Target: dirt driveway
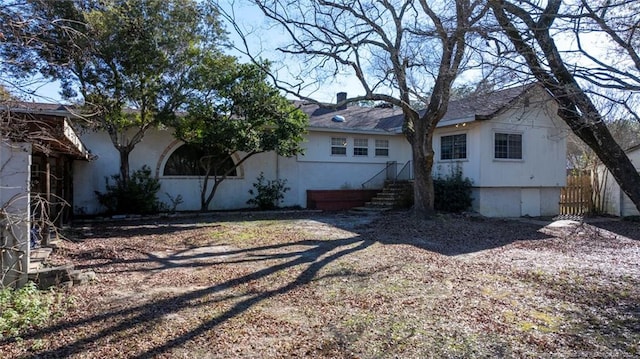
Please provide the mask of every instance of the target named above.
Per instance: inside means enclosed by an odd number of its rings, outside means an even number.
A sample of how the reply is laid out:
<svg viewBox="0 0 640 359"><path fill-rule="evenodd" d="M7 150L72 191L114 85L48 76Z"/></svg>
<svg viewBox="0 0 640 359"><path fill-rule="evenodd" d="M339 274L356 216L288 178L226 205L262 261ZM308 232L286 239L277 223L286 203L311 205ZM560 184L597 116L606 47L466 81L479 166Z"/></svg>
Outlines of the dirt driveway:
<svg viewBox="0 0 640 359"><path fill-rule="evenodd" d="M76 300L63 316L17 341L0 341L0 357L154 358L307 357L347 358L512 357L634 357L640 353L640 227L637 223L612 221L583 225L567 230L542 230L543 223L443 215L431 221L416 221L400 211L375 218L340 213L241 214L132 223L112 223L77 228L77 242L66 242L53 260L74 263L79 268L96 272L97 282L69 288L65 294Z"/></svg>

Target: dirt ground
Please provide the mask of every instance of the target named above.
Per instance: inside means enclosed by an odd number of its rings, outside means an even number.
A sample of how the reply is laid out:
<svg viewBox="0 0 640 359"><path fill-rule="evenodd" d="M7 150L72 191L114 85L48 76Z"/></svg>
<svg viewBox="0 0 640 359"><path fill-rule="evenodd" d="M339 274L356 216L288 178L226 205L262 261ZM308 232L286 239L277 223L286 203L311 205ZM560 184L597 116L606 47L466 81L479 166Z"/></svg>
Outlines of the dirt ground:
<svg viewBox="0 0 640 359"><path fill-rule="evenodd" d="M74 263L78 269L96 272L96 282L66 289L63 294L74 300L66 312L47 325L21 337L0 341L0 357L55 358L206 358L257 357L268 358L301 357L335 358L546 357L637 357L640 353L640 223L611 220L599 221L567 228L545 227L545 222L534 220L501 220L443 214L429 221L418 221L400 211L372 217L348 214L299 212L280 214L220 214L204 217L96 224L75 228L52 259L52 264Z"/></svg>

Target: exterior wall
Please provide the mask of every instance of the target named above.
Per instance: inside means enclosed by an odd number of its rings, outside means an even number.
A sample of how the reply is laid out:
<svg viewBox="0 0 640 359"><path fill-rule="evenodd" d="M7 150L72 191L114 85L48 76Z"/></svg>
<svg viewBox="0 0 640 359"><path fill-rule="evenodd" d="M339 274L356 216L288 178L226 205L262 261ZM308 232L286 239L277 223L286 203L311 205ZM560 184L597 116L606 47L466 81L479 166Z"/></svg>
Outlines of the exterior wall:
<svg viewBox="0 0 640 359"><path fill-rule="evenodd" d="M603 209L604 213L616 216L621 216L621 197L622 193L620 187L605 166L602 165L597 168L597 174L596 174L603 185L604 207Z"/></svg>
<svg viewBox="0 0 640 359"><path fill-rule="evenodd" d="M540 216L550 216L559 214L560 208L559 198L560 199L561 188L555 187L548 188L540 188Z"/></svg>
<svg viewBox="0 0 640 359"><path fill-rule="evenodd" d="M387 134L346 133L323 131L312 131L306 137L304 154L297 156L297 197L298 202L302 207L307 203L306 190L361 189L364 183L370 180L366 185L367 188L382 188L386 176L385 169L388 162L397 161L396 172L401 171L403 167L411 158L411 148L405 137L400 134ZM331 155L331 137L343 137L347 138L346 155ZM354 138L368 138L368 156L354 156L353 150ZM375 156L375 139L389 140L389 156Z"/></svg>
<svg viewBox="0 0 640 359"><path fill-rule="evenodd" d="M606 213L617 216L638 216L640 213L628 196L621 190L617 182L605 167L601 166L598 170L601 174L601 178L604 178L605 183L604 188L605 202L606 200L605 209ZM627 153L627 155L633 164L636 170L640 171L640 148L639 148Z"/></svg>
<svg viewBox="0 0 640 359"><path fill-rule="evenodd" d="M496 119L490 121L490 126L483 127L482 136L486 140L482 142L481 153L489 154L482 157L480 165L481 173L480 182L483 186L546 187L562 187L566 185L566 140L569 130L559 118L548 116L557 112L550 103L541 103L539 107L534 107L523 113L516 108L499 115ZM494 159L494 137L496 132L522 134L522 143L523 160Z"/></svg>
<svg viewBox="0 0 640 359"><path fill-rule="evenodd" d="M195 176L167 176L161 175L165 164L169 157L182 143L174 138L172 132L167 130L150 130L145 136L144 140L136 146L130 155L130 167L131 173L145 165L150 167L153 175L157 175L161 183L161 188L157 195L160 201L171 207L170 196L175 199L179 194L183 200L177 209L183 211L200 209L200 195L203 184L202 178ZM89 162L76 162L74 170L74 214L98 214L104 210L98 203L95 191L105 191L106 187L105 179L119 172L119 156L105 132L93 132L82 135L83 142L88 143L93 155L99 156L96 160ZM240 166L237 177L230 177L220 184L209 209L220 210L243 208L247 207L246 202L251 196L248 192L262 171L266 179L275 179L277 175L276 167L279 160L286 160L281 157L276 158L275 152L254 155ZM293 202L288 198L285 204Z"/></svg>
<svg viewBox="0 0 640 359"><path fill-rule="evenodd" d="M461 123L457 125L438 128L434 135L434 147L436 159L434 165L434 174L445 176L454 172L455 168L461 168L464 177L471 179L475 188L473 209L486 216L495 217L542 216L558 214L560 189L566 185L566 139L569 130L563 121L555 115L557 111L555 103L547 96L537 94L529 100L522 100L490 120ZM513 133L522 135L522 159L496 159L494 143L496 133ZM441 161L440 146L440 136L460 134L467 134L467 158L462 160Z"/></svg>
<svg viewBox="0 0 640 359"><path fill-rule="evenodd" d="M474 188L472 195L473 197L473 202L472 206L473 210L485 216L490 217L552 216L559 214L559 204L560 188L542 188L538 187L532 188L502 187L497 188Z"/></svg>
<svg viewBox="0 0 640 359"><path fill-rule="evenodd" d="M317 130L308 132L304 145L305 149L304 154L298 156L298 161L304 162L357 163L368 163L385 164L389 161L396 161L400 163L404 163L411 158L411 149L409 144L403 134L383 134L351 133L324 131ZM346 137L347 141L347 155L331 155L331 137ZM353 151L355 138L368 139L368 156L354 156ZM379 156L375 156L375 140L389 140L389 155L384 157Z"/></svg>
<svg viewBox="0 0 640 359"><path fill-rule="evenodd" d="M306 137L304 145L306 150L303 154L290 158L281 157L272 152L255 155L242 164L236 177L230 178L221 183L211 204L210 209L219 210L247 208L246 201L252 197L248 192L251 188L262 171L266 179L284 179L290 190L286 192L282 205L306 207L306 190L341 189L359 189L363 183L383 171L388 161L397 161L399 171L411 156L409 144L402 135L352 134L324 132L310 132ZM183 201L177 210L200 210L200 194L203 183L200 177L170 176L163 176L162 172L167 159L182 143L174 138L172 132L167 130L150 130L130 155L130 168L132 172L147 164L161 181L161 188L158 194L159 199L167 205L171 206L169 195L174 198L181 194ZM119 172L119 155L113 146L107 134L103 132L90 132L82 134L82 139L89 147L97 159L90 162L76 162L74 169L74 214L98 214L104 210L97 201L95 191L104 191L106 187L105 179ZM331 137L347 137L347 156L331 156ZM353 156L353 138L368 138L368 156ZM389 139L389 157L375 157L375 139Z"/></svg>
<svg viewBox="0 0 640 359"><path fill-rule="evenodd" d="M434 176L439 176L446 177L453 174L458 170L462 171L463 177L467 177L473 182L474 186L482 186L480 175L480 164L485 153L481 153L482 128L485 123L475 122L470 122L463 125L437 128L434 134L433 146L435 154L433 170ZM466 134L467 142L467 158L455 160L441 160L441 136L459 135L460 134Z"/></svg>
<svg viewBox="0 0 640 359"><path fill-rule="evenodd" d="M472 179L474 187L474 209L485 216L553 215L558 213L559 191L566 183L566 137L568 130L562 121L557 118L555 104L547 97L540 95L541 100L531 99L514 104L509 110L499 114L491 120L462 123L438 128L434 136L434 174L449 175L456 167L462 169L463 175ZM359 189L371 179L366 188L381 188L386 175L385 170L388 162L396 162L398 172L411 160L411 147L402 134L370 132L347 133L328 130L310 129L304 141L305 153L291 158L278 157L275 153L265 153L254 156L242 164L237 177L225 180L218 189L210 208L216 210L246 208L246 201L251 197L248 192L262 171L266 179L285 179L290 190L285 193L283 206L307 206L307 190ZM172 152L181 145L168 130L151 130L129 156L132 172L147 164L161 180L162 187L158 194L161 201L170 206L170 197L182 196L183 202L177 210L199 210L202 179L196 177L162 176L164 165ZM83 133L82 139L99 159L91 162L76 162L74 177L74 214L96 214L102 212L94 192L105 190L105 178L118 173L119 156L106 133ZM496 132L517 133L522 134L523 158L516 160L494 159L494 137ZM440 136L467 133L467 158L463 160L445 161L440 159ZM331 137L346 137L346 155L331 155ZM375 156L375 139L389 140L389 156ZM354 142L356 138L368 140L368 155L354 156Z"/></svg>
<svg viewBox="0 0 640 359"><path fill-rule="evenodd" d="M435 154L434 173L442 175L450 174L456 168L461 168L464 176L472 180L476 187L562 187L566 185L566 139L569 129L556 115L555 102L548 100L528 101L527 105L518 103L508 110L487 121L476 121L458 125L438 128L434 135L434 148ZM494 139L496 133L513 133L522 135L522 159L496 159L494 155ZM441 136L463 134L467 134L467 158L460 160L441 160L440 141Z"/></svg>
<svg viewBox="0 0 640 359"><path fill-rule="evenodd" d="M0 251L0 277L2 277L2 285L20 287L26 283L29 258L29 220L30 216L29 195L30 182L31 146L27 144L7 144L3 140L0 144L0 167L3 171L0 175L0 207L4 208L7 218L0 219L0 229L3 239L1 244L7 246ZM8 223L8 230L4 229Z"/></svg>

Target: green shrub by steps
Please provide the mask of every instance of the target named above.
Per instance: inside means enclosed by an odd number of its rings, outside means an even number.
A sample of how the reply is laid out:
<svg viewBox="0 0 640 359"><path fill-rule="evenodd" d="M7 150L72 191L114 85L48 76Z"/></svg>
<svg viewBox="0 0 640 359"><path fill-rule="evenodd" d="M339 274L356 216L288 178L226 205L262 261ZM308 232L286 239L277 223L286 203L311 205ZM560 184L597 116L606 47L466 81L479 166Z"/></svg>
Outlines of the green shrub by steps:
<svg viewBox="0 0 640 359"><path fill-rule="evenodd" d="M9 288L0 288L0 340L12 337L18 337L29 329L40 326L44 324L55 315L60 315L64 310L64 306L61 293L58 293L53 290L42 291L37 288L36 284L32 282L28 282L25 286L19 289Z"/></svg>

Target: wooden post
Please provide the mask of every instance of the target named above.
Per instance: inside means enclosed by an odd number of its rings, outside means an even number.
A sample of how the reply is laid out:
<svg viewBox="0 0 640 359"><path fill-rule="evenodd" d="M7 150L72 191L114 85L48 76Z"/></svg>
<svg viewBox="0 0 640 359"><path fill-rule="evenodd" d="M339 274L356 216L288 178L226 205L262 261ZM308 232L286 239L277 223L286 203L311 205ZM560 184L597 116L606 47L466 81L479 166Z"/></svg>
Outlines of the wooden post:
<svg viewBox="0 0 640 359"><path fill-rule="evenodd" d="M51 212L51 171L50 158L46 156L45 161L45 197L46 203L42 204L41 227L42 245L46 246L50 244L50 239L49 216Z"/></svg>

